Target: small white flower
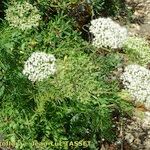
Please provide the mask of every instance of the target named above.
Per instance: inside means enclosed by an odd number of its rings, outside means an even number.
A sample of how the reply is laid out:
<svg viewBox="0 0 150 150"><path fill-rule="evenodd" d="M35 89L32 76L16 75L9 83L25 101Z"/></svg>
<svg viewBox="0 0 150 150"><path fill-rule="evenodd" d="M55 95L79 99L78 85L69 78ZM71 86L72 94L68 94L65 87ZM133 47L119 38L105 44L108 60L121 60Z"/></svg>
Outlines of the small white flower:
<svg viewBox="0 0 150 150"><path fill-rule="evenodd" d="M134 62L139 64L145 66L150 62L150 49L148 41L147 42L144 38L134 37L128 37L126 41L123 46L124 49L126 54L128 54L129 58Z"/></svg>
<svg viewBox="0 0 150 150"><path fill-rule="evenodd" d="M16 27L22 30L31 29L33 27L37 27L39 24L40 19L41 21L41 17L37 8L36 7L31 5L31 4L27 2L19 3L15 2L11 5L10 5L6 11L6 15L5 19L9 22L10 26L15 27Z"/></svg>
<svg viewBox="0 0 150 150"><path fill-rule="evenodd" d="M121 75L121 79L125 88L131 95L135 101L138 101L143 103L144 105L145 103L145 107L150 108L150 71L147 69L141 66L137 65L133 64L135 65L128 65L125 69L124 73Z"/></svg>
<svg viewBox="0 0 150 150"><path fill-rule="evenodd" d="M90 32L93 33L94 37L93 42L92 44L98 48L103 48L101 47L110 48L114 48L112 49L120 48L124 45L123 44L127 37L127 32L126 28L122 27L111 19L109 18L99 18L91 21Z"/></svg>
<svg viewBox="0 0 150 150"><path fill-rule="evenodd" d="M28 59L25 63L24 66L23 74L27 76L29 80L33 81L31 82L40 81L44 79L47 78L51 75L55 74L56 70L55 62L56 60L54 56L55 55L49 54L47 54L43 52L34 52Z"/></svg>

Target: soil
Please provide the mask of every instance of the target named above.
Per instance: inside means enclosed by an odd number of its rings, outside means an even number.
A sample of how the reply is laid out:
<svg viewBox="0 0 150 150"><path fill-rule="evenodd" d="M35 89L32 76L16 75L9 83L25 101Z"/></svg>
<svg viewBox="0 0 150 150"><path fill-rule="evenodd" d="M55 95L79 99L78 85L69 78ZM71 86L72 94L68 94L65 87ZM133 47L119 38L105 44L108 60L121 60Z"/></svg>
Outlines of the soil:
<svg viewBox="0 0 150 150"><path fill-rule="evenodd" d="M126 0L126 2L129 8L133 10L132 21L132 22L129 29L131 35L137 35L141 37L144 37L150 41L150 0Z"/></svg>

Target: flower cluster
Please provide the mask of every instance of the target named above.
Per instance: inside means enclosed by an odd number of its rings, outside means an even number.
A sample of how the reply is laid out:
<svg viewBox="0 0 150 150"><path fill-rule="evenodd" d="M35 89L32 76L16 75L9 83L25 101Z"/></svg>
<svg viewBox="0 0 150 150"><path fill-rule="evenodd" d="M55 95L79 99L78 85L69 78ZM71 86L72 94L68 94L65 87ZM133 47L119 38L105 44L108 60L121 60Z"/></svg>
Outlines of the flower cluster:
<svg viewBox="0 0 150 150"><path fill-rule="evenodd" d="M5 19L9 22L10 26L15 27L17 27L23 30L27 29L31 29L33 27L37 27L39 24L40 19L41 21L41 17L37 8L36 7L31 5L30 3L26 2L20 3L14 2L12 6L11 4L6 11L6 15Z"/></svg>
<svg viewBox="0 0 150 150"><path fill-rule="evenodd" d="M145 65L150 62L150 49L149 44L144 38L134 37L128 37L128 38L124 44L124 47L125 53L129 55L129 57L132 61L141 65Z"/></svg>
<svg viewBox="0 0 150 150"><path fill-rule="evenodd" d="M127 32L126 28L122 27L117 23L112 20L113 19L107 18L99 18L91 21L90 32L93 33L94 37L93 41L93 45L97 47L98 48L103 48L101 47L110 48L114 48L112 49L120 48L124 45L123 44L127 37Z"/></svg>
<svg viewBox="0 0 150 150"><path fill-rule="evenodd" d="M124 73L121 75L121 79L125 88L130 94L135 101L143 103L148 108L150 108L150 71L147 69L141 66L134 64L132 65L128 65L125 69Z"/></svg>
<svg viewBox="0 0 150 150"><path fill-rule="evenodd" d="M54 55L51 54L47 54L43 52L34 52L28 59L25 63L24 67L23 74L27 76L29 80L33 81L31 82L40 81L46 78L47 78L51 75L52 75L56 72L56 68L55 63L56 59L55 59Z"/></svg>

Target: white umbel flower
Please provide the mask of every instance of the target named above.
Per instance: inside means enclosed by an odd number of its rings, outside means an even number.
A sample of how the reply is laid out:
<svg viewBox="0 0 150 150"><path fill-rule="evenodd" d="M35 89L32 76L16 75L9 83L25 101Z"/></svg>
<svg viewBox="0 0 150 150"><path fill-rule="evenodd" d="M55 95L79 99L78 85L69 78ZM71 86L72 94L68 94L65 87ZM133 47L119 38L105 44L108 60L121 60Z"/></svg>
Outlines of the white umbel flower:
<svg viewBox="0 0 150 150"><path fill-rule="evenodd" d="M123 27L122 27L117 23L112 20L113 19L107 18L99 18L91 21L90 32L93 33L94 36L93 43L92 43L95 47L100 48L104 47L105 48L111 48L113 49L120 48L122 47L124 42L126 39L128 34L127 33L127 29Z"/></svg>
<svg viewBox="0 0 150 150"><path fill-rule="evenodd" d="M24 66L23 74L27 76L29 80L31 80L33 82L37 81L41 81L46 78L47 78L51 75L52 75L56 72L56 68L55 63L56 59L55 59L54 55L50 54L47 54L43 52L34 52L28 59L25 63Z"/></svg>
<svg viewBox="0 0 150 150"><path fill-rule="evenodd" d="M124 50L127 55L128 53L128 55L132 62L138 63L139 64L143 66L146 66L150 61L150 49L148 41L147 42L144 38L134 37L128 37L125 43L124 44Z"/></svg>
<svg viewBox="0 0 150 150"><path fill-rule="evenodd" d="M144 104L146 108L150 109L150 71L147 69L141 66L134 64L133 65L129 65L126 67L124 72L121 76L122 81L125 88L130 93L132 97L135 101L140 102Z"/></svg>
<svg viewBox="0 0 150 150"><path fill-rule="evenodd" d="M41 17L37 8L29 3L27 2L19 3L15 2L11 5L10 5L6 11L6 15L5 19L9 22L10 26L15 27L16 27L22 30L31 29L33 27L37 27L39 24L40 19L41 21Z"/></svg>

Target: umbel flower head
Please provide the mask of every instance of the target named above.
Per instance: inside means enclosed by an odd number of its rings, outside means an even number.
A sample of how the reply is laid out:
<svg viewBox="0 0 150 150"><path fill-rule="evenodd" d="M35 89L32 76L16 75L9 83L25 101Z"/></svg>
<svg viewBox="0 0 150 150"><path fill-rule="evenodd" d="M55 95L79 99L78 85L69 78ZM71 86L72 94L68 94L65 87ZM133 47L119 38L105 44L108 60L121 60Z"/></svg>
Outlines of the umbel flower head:
<svg viewBox="0 0 150 150"><path fill-rule="evenodd" d="M24 66L23 74L27 76L29 80L31 80L33 82L38 81L42 81L42 80L47 78L51 75L52 75L56 72L56 68L55 63L56 59L55 59L54 55L50 54L47 54L43 52L33 52L32 54L25 63Z"/></svg>
<svg viewBox="0 0 150 150"><path fill-rule="evenodd" d="M113 49L120 48L124 45L123 44L127 37L127 32L126 28L122 27L117 23L112 20L113 19L107 18L99 18L91 21L90 32L93 33L94 36L92 44L96 47L99 48L105 47L103 48L111 48Z"/></svg>
<svg viewBox="0 0 150 150"><path fill-rule="evenodd" d="M134 64L132 65L128 65L125 69L124 73L121 75L121 79L123 83L124 87L130 94L135 101L140 102L146 105L145 106L145 107L150 108L150 71L147 69L141 66Z"/></svg>
<svg viewBox="0 0 150 150"><path fill-rule="evenodd" d="M128 55L131 60L132 61L141 65L142 65L146 66L150 61L150 49L148 41L147 41L143 38L136 37L132 36L134 37L128 37L125 43L124 42L124 47L123 45L126 54L128 54Z"/></svg>
<svg viewBox="0 0 150 150"><path fill-rule="evenodd" d="M40 19L41 21L41 17L37 8L29 3L27 2L20 3L14 2L13 3L13 4L9 6L7 10L6 11L6 15L5 19L9 22L10 26L19 28L23 30L30 29L33 27L37 27L39 24Z"/></svg>

